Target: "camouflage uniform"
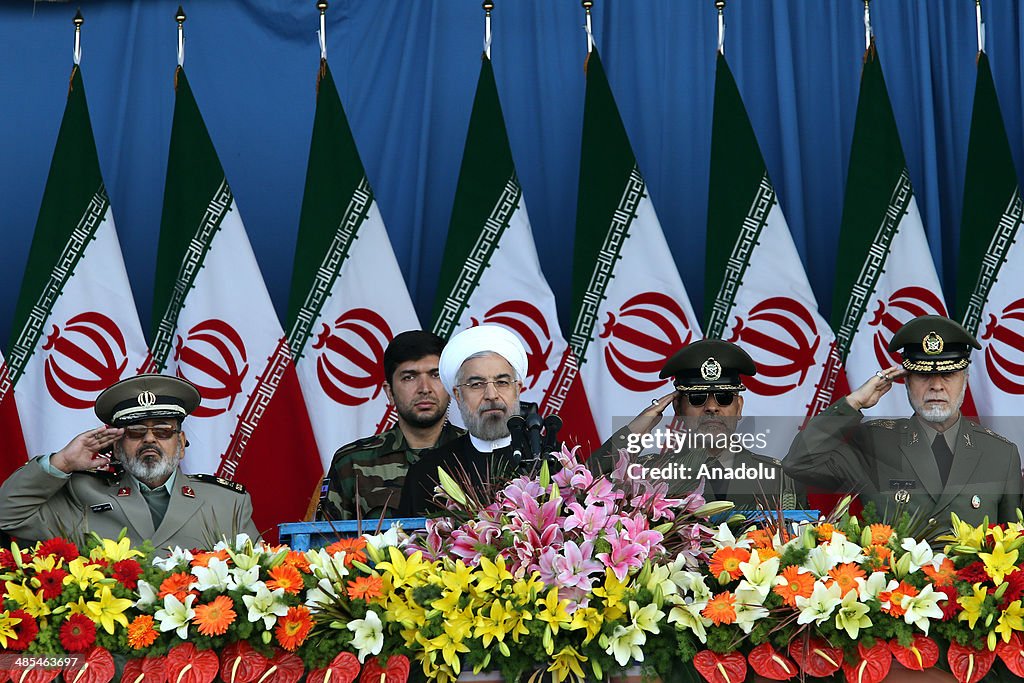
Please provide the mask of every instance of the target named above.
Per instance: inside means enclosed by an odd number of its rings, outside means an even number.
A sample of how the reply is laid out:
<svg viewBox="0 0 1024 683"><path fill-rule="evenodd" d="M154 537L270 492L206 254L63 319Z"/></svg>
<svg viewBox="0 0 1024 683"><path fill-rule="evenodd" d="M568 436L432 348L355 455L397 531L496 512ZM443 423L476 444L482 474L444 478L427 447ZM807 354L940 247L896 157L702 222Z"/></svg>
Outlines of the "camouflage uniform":
<svg viewBox="0 0 1024 683"><path fill-rule="evenodd" d="M418 461L421 452L429 449L410 449L401 428L397 426L382 434L357 440L339 449L335 454L328 474L329 489L317 518L335 520L356 519L356 485L358 480L358 492L362 519L373 519L396 516L406 475L410 465ZM466 432L446 422L433 448L446 443Z"/></svg>

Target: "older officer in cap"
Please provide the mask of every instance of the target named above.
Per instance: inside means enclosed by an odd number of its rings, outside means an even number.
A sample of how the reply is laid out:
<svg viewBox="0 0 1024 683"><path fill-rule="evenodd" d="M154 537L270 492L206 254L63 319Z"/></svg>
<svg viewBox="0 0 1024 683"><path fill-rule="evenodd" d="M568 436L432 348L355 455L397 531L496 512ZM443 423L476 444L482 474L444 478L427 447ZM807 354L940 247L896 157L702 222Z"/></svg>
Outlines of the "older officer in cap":
<svg viewBox="0 0 1024 683"><path fill-rule="evenodd" d="M80 434L59 452L34 458L9 477L0 488L0 528L23 541L31 542L59 535L79 539L89 532L115 539L124 527L134 545L150 538L157 549L178 546L188 548L209 547L223 536L244 532L254 539L260 537L251 519L251 499L240 484L208 475L185 475L180 468L187 442L181 421L201 403L199 393L191 383L169 376L148 373L118 382L101 393L94 406L97 416L105 425Z"/></svg>
<svg viewBox="0 0 1024 683"><path fill-rule="evenodd" d="M801 481L828 490L859 493L864 503L874 502L880 514L906 508L945 526L952 511L969 523L979 524L986 515L991 523L1015 521L1022 494L1021 464L1017 447L1003 437L961 416L960 410L966 391L971 348L981 348L976 339L956 322L941 316L927 315L908 322L893 336L888 349L902 352L902 365L880 370L863 385L811 420L794 442L783 466L789 475ZM915 413L912 418L871 420L862 424L862 410L873 407L899 377L905 377L907 394Z"/></svg>

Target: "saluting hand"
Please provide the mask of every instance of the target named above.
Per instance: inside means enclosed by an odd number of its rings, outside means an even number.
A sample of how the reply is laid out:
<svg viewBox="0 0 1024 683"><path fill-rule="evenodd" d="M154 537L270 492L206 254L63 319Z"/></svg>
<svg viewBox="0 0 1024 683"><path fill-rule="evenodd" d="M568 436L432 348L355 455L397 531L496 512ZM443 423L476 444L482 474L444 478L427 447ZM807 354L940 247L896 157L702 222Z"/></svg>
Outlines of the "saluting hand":
<svg viewBox="0 0 1024 683"><path fill-rule="evenodd" d="M103 426L98 428L89 430L78 435L72 441L59 451L51 456L50 461L51 465L63 472L68 473L93 469L107 465L110 460L109 456L100 454L100 451L105 450L121 437L125 433L123 429Z"/></svg>
<svg viewBox="0 0 1024 683"><path fill-rule="evenodd" d="M673 390L673 392L657 399L652 401L652 404L631 421L629 425L630 432L636 434L641 434L649 432L660 420L668 406L670 406L678 392Z"/></svg>
<svg viewBox="0 0 1024 683"><path fill-rule="evenodd" d="M859 410L868 409L876 405L882 397L892 389L894 380L909 373L902 366L896 365L880 371L871 377L861 386L846 397L847 402L855 409Z"/></svg>

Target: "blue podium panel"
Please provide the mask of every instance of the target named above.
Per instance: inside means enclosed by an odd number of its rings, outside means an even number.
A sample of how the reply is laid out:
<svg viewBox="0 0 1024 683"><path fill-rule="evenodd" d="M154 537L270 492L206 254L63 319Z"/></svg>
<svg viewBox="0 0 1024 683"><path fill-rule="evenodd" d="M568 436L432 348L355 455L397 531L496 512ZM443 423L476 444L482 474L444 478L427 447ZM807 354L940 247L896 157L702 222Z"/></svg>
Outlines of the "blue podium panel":
<svg viewBox="0 0 1024 683"><path fill-rule="evenodd" d="M779 518L779 511L769 510L733 510L712 517L710 521L716 525L726 521L732 516L737 514L746 517L748 522L777 522ZM820 516L820 510L799 510L781 510L783 518L786 523L817 522Z"/></svg>
<svg viewBox="0 0 1024 683"><path fill-rule="evenodd" d="M360 523L356 520L284 523L279 525L279 537L281 543L286 544L294 550L306 550L323 547L341 538L353 537L366 533L376 533L379 525L381 532L386 531L394 524L398 524L406 531L420 530L425 528L426 518L386 518L382 520L364 520Z"/></svg>

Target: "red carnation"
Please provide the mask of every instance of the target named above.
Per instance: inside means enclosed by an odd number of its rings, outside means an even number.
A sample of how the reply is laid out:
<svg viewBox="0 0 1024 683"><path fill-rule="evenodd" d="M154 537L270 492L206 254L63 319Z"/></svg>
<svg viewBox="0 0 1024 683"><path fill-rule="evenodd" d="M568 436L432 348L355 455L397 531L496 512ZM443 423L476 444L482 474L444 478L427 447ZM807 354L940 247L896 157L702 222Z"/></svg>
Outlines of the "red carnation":
<svg viewBox="0 0 1024 683"><path fill-rule="evenodd" d="M40 584L43 594L43 598L47 600L57 598L63 593L63 581L64 577L68 576L68 572L58 567L52 570L45 570L38 573L36 577Z"/></svg>
<svg viewBox="0 0 1024 683"><path fill-rule="evenodd" d="M7 646L8 650L14 650L18 651L25 650L35 639L39 630L35 618L31 616L28 612L19 609L11 611L9 616L21 620L18 624L12 627L15 633L15 638L8 639Z"/></svg>
<svg viewBox="0 0 1024 683"><path fill-rule="evenodd" d="M941 621L948 621L961 612L962 608L957 601L958 597L958 593L955 587L951 586L935 586L934 590L945 595L947 599L939 604L942 610L942 617Z"/></svg>
<svg viewBox="0 0 1024 683"><path fill-rule="evenodd" d="M90 559L89 562L91 564L100 566L105 569L109 567L110 565L107 559L103 558L98 558L94 559Z"/></svg>
<svg viewBox="0 0 1024 683"><path fill-rule="evenodd" d="M68 563L79 557L80 553L76 545L66 539L59 537L55 537L41 543L37 552L37 556L42 557L49 555L56 555Z"/></svg>
<svg viewBox="0 0 1024 683"><path fill-rule="evenodd" d="M0 550L0 568L5 569L12 569L16 568L16 563L14 562L13 553L8 549Z"/></svg>
<svg viewBox="0 0 1024 683"><path fill-rule="evenodd" d="M95 641L96 635L96 628L94 622L83 614L79 613L70 616L61 627L59 633L60 642L69 653L83 652L91 648Z"/></svg>
<svg viewBox="0 0 1024 683"><path fill-rule="evenodd" d="M1012 573L1005 576L1005 582L1007 586L1004 590L1003 597L999 605L999 610L1005 610L1010 603L1020 599L1024 593L1024 570L1018 569Z"/></svg>
<svg viewBox="0 0 1024 683"><path fill-rule="evenodd" d="M115 563L113 566L113 577L127 589L132 590L136 589L138 580L142 572L142 567L136 560L129 558Z"/></svg>
<svg viewBox="0 0 1024 683"><path fill-rule="evenodd" d="M956 578L971 584L988 582L990 578L985 569L984 564L980 561L976 561L960 569L957 573Z"/></svg>

